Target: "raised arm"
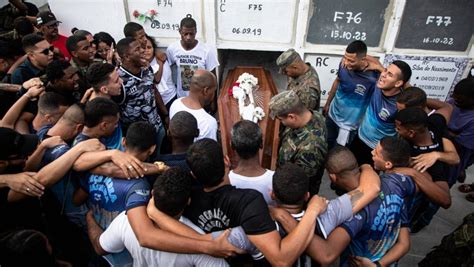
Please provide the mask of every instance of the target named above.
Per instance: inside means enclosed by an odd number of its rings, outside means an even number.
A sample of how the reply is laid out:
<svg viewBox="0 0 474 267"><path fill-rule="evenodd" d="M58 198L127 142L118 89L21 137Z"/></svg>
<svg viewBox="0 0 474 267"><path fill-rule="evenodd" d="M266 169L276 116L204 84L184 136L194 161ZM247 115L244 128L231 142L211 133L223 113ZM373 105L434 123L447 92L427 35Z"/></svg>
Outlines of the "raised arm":
<svg viewBox="0 0 474 267"><path fill-rule="evenodd" d="M188 226L181 223L175 219L158 210L155 206L154 202L154 198L152 197L149 202L147 207L147 211L148 217L158 225L160 229L171 232L175 234L192 238L204 240L212 240L212 237L209 235L202 235L198 233Z"/></svg>
<svg viewBox="0 0 474 267"><path fill-rule="evenodd" d="M355 189L347 193L351 197L352 209L353 214L357 213L366 206L374 199L379 195L380 191L380 178L370 165L365 164L360 167L361 171L359 186Z"/></svg>
<svg viewBox="0 0 474 267"><path fill-rule="evenodd" d="M436 113L438 113L443 116L446 120L446 122L449 122L453 109L453 107L448 103L435 99L428 98L427 101L427 107L431 109L435 109L436 111Z"/></svg>
<svg viewBox="0 0 474 267"><path fill-rule="evenodd" d="M127 215L128 219L138 241L141 246L157 250L179 253L202 253L212 255L218 257L225 257L234 255L236 253L241 253L242 251L234 247L226 241L229 234L229 230L226 230L226 232L214 241L206 241L180 236L167 231L162 230L154 226L152 222L147 215L145 206L140 206L128 210Z"/></svg>
<svg viewBox="0 0 474 267"><path fill-rule="evenodd" d="M52 137L45 139L41 142L33 153L33 154L29 156L25 164L25 166L24 170L27 171L37 171L40 167L41 162L45 152L48 148L51 148L61 144L65 143L61 138L60 136L52 136Z"/></svg>
<svg viewBox="0 0 474 267"><path fill-rule="evenodd" d="M437 204L446 209L450 207L451 203L451 197L449 191L449 187L447 183L441 181L433 182L431 176L427 173L421 173L417 171L412 168L397 168L393 170L398 173L404 174L412 177L419 188L426 196L432 202Z"/></svg>
<svg viewBox="0 0 474 267"><path fill-rule="evenodd" d="M122 169L112 162L108 162L100 165L88 171L91 173L106 176L117 178L126 179L130 179L130 175L129 177L128 174L124 173ZM159 162L154 163L150 163L142 162L144 169L144 175L154 175L163 173L168 167L164 163L158 164ZM132 177L138 178L143 177L136 172L132 174Z"/></svg>
<svg viewBox="0 0 474 267"><path fill-rule="evenodd" d="M35 86L31 88L16 101L10 108L4 116L0 123L0 126L3 127L14 129L15 125L15 124L19 118L24 108L30 100L36 98L44 91L44 87L40 86Z"/></svg>
<svg viewBox="0 0 474 267"><path fill-rule="evenodd" d="M83 153L89 151L95 151L99 150L104 149L103 143L102 145L99 140L95 139L91 139L80 143L74 147L57 159L44 167L36 174L35 179L39 181L43 185L46 187L49 187L53 185L67 173L71 168L76 159ZM26 197L26 195L10 190L8 197L8 201L16 201L22 199Z"/></svg>
<svg viewBox="0 0 474 267"><path fill-rule="evenodd" d="M78 172L83 171L87 171L96 167L104 163L111 161L120 168L123 172L127 174L127 178L140 176L141 178L145 172L142 162L135 157L131 155L115 149L116 150L108 150L97 152L91 152L85 153L79 157L77 161L73 164L73 169Z"/></svg>
<svg viewBox="0 0 474 267"><path fill-rule="evenodd" d="M290 232L286 237L282 239L276 230L265 234L255 235L248 235L249 240L262 252L267 260L274 266L287 266L292 264L304 251L313 238L316 221L317 216L326 209L327 203L326 199L316 195L309 201L305 214L300 222L293 231Z"/></svg>
<svg viewBox="0 0 474 267"><path fill-rule="evenodd" d="M450 165L454 165L459 164L460 158L454 145L450 140L446 138L442 138L443 145L444 149L443 151L433 151L428 153L424 153L412 158L413 168L421 172L425 172L429 168L435 164L438 160L445 163Z"/></svg>
<svg viewBox="0 0 474 267"><path fill-rule="evenodd" d="M309 256L323 265L329 265L338 257L351 241L350 237L346 230L341 227L337 227L329 234L327 241L317 235L313 235L312 239L307 247L306 252ZM279 222L286 232L293 232L296 227L298 226L298 222L285 210L279 208L277 209L272 209L272 216Z"/></svg>

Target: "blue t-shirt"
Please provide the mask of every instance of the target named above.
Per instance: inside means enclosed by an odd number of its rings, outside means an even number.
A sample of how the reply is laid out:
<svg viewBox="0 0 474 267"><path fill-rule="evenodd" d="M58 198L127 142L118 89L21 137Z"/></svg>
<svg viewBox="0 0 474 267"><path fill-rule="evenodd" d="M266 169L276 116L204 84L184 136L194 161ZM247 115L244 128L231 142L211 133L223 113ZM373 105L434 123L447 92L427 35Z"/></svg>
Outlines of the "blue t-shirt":
<svg viewBox="0 0 474 267"><path fill-rule="evenodd" d="M122 145L122 130L119 122L118 128L116 127L112 135L108 137L103 137L98 140L105 146L107 150L112 149L117 149L123 151L125 150ZM78 134L73 142L73 146L85 140L92 138L82 133Z"/></svg>
<svg viewBox="0 0 474 267"><path fill-rule="evenodd" d="M94 174L89 174L85 179L81 179L80 184L84 191L89 193L88 203L93 212L96 221L103 229L107 228L112 221L120 212L134 208L139 206L143 206L147 205L150 198L150 186L144 177L143 178L132 180L120 179Z"/></svg>
<svg viewBox="0 0 474 267"><path fill-rule="evenodd" d="M401 227L408 227L408 212L414 195L416 191L416 187L411 177L394 173L381 175L381 191L378 198L374 199L371 203L358 213L350 220L341 225L347 232L350 236L352 241L341 257L341 266L349 266L348 255L367 257L373 262L382 258L392 246L396 243Z"/></svg>
<svg viewBox="0 0 474 267"><path fill-rule="evenodd" d="M84 215L88 208L84 205L77 206L73 204L72 200L74 192L78 185L77 180L72 177L72 171L68 171L64 177L63 177L50 188L51 191L59 202L64 213L70 219L76 222L76 217ZM70 150L70 146L67 144L61 144L54 147L46 149L42 158L40 166L43 167L54 161ZM49 137L47 133L52 127L54 125L47 125L42 127L38 130L37 135L41 141Z"/></svg>
<svg viewBox="0 0 474 267"><path fill-rule="evenodd" d="M357 129L369 103L379 76L379 72L373 71L353 71L343 67L340 64L338 72L339 84L329 110L329 117L341 128L352 130Z"/></svg>
<svg viewBox="0 0 474 267"><path fill-rule="evenodd" d="M373 149L382 138L386 136L392 136L396 135L395 124L395 119L397 112L396 99L398 95L390 96L388 97L382 94L382 90L376 87L370 100L370 102L367 110L360 125L358 133L359 137L365 144Z"/></svg>

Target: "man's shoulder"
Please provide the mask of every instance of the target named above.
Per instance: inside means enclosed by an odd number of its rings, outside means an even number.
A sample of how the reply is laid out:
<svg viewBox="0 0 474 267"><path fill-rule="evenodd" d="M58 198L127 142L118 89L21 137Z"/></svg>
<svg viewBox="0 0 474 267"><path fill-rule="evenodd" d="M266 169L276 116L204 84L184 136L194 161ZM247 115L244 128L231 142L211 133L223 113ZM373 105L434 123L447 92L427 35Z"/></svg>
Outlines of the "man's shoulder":
<svg viewBox="0 0 474 267"><path fill-rule="evenodd" d="M257 196L261 196L261 193L254 189L246 189L236 188L235 186L228 184L230 185L225 185L209 193L215 195L222 199L236 200L236 203L241 203L246 200L248 201L250 200L254 200Z"/></svg>
<svg viewBox="0 0 474 267"><path fill-rule="evenodd" d="M27 59L19 65L12 74L12 79L15 77L22 77L28 73L26 72L28 72L32 73L32 69L28 59Z"/></svg>
<svg viewBox="0 0 474 267"><path fill-rule="evenodd" d="M397 173L385 173L380 175L381 181L381 190L386 194L391 194L389 193L395 194L403 198L406 197L411 196L416 192L416 187L413 178L409 176L403 174Z"/></svg>

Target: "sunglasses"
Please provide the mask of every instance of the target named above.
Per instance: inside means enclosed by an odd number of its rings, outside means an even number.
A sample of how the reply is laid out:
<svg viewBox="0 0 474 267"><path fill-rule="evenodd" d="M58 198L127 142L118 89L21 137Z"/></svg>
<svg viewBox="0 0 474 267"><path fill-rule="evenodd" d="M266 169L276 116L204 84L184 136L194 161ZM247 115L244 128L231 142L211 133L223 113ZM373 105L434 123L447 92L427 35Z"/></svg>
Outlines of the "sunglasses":
<svg viewBox="0 0 474 267"><path fill-rule="evenodd" d="M54 52L54 46L50 46L49 48L46 48L38 52L39 53L46 55L46 56L49 55L49 52Z"/></svg>

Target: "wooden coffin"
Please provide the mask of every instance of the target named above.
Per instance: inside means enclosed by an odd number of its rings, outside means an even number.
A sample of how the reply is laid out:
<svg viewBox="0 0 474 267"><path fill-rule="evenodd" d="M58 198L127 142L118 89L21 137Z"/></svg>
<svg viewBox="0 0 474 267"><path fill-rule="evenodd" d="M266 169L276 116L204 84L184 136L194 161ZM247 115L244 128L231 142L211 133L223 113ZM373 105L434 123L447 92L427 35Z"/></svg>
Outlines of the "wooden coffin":
<svg viewBox="0 0 474 267"><path fill-rule="evenodd" d="M238 78L242 74L246 72L258 78L259 89L253 92L255 103L263 109L265 113L265 117L258 123L263 132L263 149L260 150L259 157L261 166L268 169L275 170L278 152L279 136L279 120L272 120L269 116L269 102L272 96L276 95L278 92L271 76L270 72L260 67L237 67L229 72L221 88L218 100L218 108L220 124L220 129L223 153L229 157L231 161L232 167L236 167L238 160L238 155L232 151L230 143L230 132L234 123L241 120L239 113L238 102L233 96L229 95L228 90Z"/></svg>

